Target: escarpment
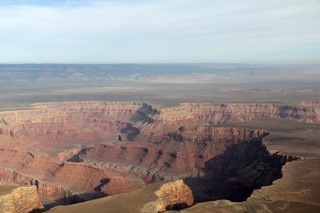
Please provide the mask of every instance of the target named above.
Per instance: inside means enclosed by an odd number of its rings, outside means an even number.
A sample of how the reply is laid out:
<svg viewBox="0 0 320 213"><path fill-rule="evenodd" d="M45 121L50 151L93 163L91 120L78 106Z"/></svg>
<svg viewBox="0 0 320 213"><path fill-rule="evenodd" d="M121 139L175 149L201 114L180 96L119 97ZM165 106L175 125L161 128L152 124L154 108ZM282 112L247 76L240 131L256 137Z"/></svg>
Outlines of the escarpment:
<svg viewBox="0 0 320 213"><path fill-rule="evenodd" d="M256 188L260 188L261 186L271 184L273 180L281 177L281 168L284 163L295 159L292 157L281 157L276 154L271 155L261 141L269 133L262 130L250 130L242 128L232 128L205 126L188 126L179 128L179 131L168 133L160 142L144 144L138 142L127 144L123 143L104 145L99 144L79 154L76 159L80 159L81 162L93 163L105 168L134 175L139 178L147 184L159 180L167 180L179 178L183 178L193 191L195 200L198 202L225 198L237 201L246 198Z"/></svg>
<svg viewBox="0 0 320 213"><path fill-rule="evenodd" d="M145 187L134 190L128 193L124 193L116 196L112 196L99 199L88 202L73 205L65 206L58 206L48 211L53 213L56 212L62 213L65 212L77 212L81 213L92 212L102 213L106 212L119 213L129 212L136 213L153 213L164 212L167 210L178 210L187 207L191 206L193 203L193 196L191 191L189 187L181 180L177 180L173 181L166 181L158 182L150 184Z"/></svg>
<svg viewBox="0 0 320 213"><path fill-rule="evenodd" d="M0 180L1 184L16 184L25 186L29 185L37 187L36 188L36 192L39 196L52 198L57 199L57 201L61 204L67 204L76 203L82 201L84 201L84 199L77 196L77 195L70 191L65 189L61 186L61 182L60 184L54 184L50 182L44 181L43 180L39 181L38 179L34 179L34 176L23 174L16 171L10 170L11 169L0 168L1 179Z"/></svg>
<svg viewBox="0 0 320 213"><path fill-rule="evenodd" d="M207 103L184 103L177 107L168 108L161 111L160 119L165 121L169 123L179 123L180 127L182 122L183 125L194 124L220 124L228 122L233 122L246 121L256 117L283 118L296 120L305 122L314 123L320 123L320 112L318 108L313 108L309 109L292 106L277 105L271 104L234 104L212 103Z"/></svg>
<svg viewBox="0 0 320 213"><path fill-rule="evenodd" d="M140 185L133 183L117 173L102 168L98 168L92 165L69 163L64 163L60 164L53 159L47 156L39 155L24 151L20 151L12 149L0 149L0 160L1 164L0 171L0 183L7 184L11 184L12 183L22 185L36 185L38 194L43 197L48 197L57 199L59 203L64 204L74 203L103 196L117 194L129 191L136 188L140 187Z"/></svg>
<svg viewBox="0 0 320 213"><path fill-rule="evenodd" d="M283 118L312 123L320 123L320 108L304 108L267 104L188 103L175 107L163 109L156 109L149 104L133 102L62 102L54 103L35 104L31 110L0 112L0 170L4 175L1 180L3 183L30 184L37 185L39 195L57 199L64 203L72 203L104 196L109 196L129 191L157 181L182 179L191 188L195 202L222 199L240 201L247 198L254 189L270 184L276 179L281 177L281 168L284 163L296 159L292 156L281 156L277 154L270 154L262 143L262 138L269 134L265 131L242 128L217 127L213 125L234 122L246 121L256 117Z"/></svg>
<svg viewBox="0 0 320 213"><path fill-rule="evenodd" d="M241 143L252 141L258 141L269 133L261 130L249 130L241 128L216 128L209 126L200 126L198 127L181 127L179 131L164 134L161 141L146 144L141 142L129 143L114 143L105 145L98 144L91 148L79 153L74 159L79 162L93 163L109 169L115 169L119 171L132 173L142 177L143 181L147 183L157 180L170 179L196 176L200 174L205 166L206 161L214 157L223 154L228 147Z"/></svg>

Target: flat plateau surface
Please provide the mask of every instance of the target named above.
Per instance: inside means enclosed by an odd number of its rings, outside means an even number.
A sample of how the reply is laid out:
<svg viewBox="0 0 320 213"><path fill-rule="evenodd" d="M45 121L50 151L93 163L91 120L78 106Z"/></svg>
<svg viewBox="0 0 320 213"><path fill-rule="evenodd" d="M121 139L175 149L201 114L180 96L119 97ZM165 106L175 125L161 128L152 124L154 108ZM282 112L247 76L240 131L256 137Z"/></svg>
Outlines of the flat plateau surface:
<svg viewBox="0 0 320 213"><path fill-rule="evenodd" d="M320 212L319 192L320 168L320 96L319 75L320 65L274 65L224 64L129 64L96 65L53 64L2 64L0 70L0 179L6 184L39 185L38 192L51 207L58 204L79 202L83 197L90 199L104 196L108 197L65 207L59 207L59 212L96 212L101 209L105 212L135 212L149 198L153 196L153 187L160 186L162 182L140 188L144 184L152 182L153 178L168 180L201 175L209 162L208 171L220 172L232 170L225 185L230 185L229 180L241 180L250 185L258 182L254 177L274 176L276 181L257 187L249 199L242 202L227 201L228 197L210 199L222 194L230 194L230 190L226 188L218 193L216 189L223 185L224 181L216 183L215 188L201 188L201 194L209 193L211 198L182 211L185 212ZM252 147L233 146L240 149L227 149L229 145L224 138L241 138L234 129L222 132L224 136L211 135L208 131L212 126L240 129L245 128L249 134L263 130L271 133L259 141L262 157L275 158L270 166L256 156L258 152ZM284 165L281 180L281 167L276 174L272 166L285 163L290 156L302 159ZM180 127L189 127L190 132L181 132ZM198 182L208 186L213 181L204 182L200 178ZM0 188L0 193L7 192L10 188ZM175 175L179 172L183 172L184 176ZM204 136L200 141L197 134ZM200 131L194 134L194 127ZM217 142L225 141L224 146ZM109 103L124 101L128 103ZM235 172L239 177L231 176ZM233 182L236 187L238 182Z"/></svg>
<svg viewBox="0 0 320 213"><path fill-rule="evenodd" d="M68 213L89 212L101 213L110 212L114 213L135 212L139 212L139 208L152 201L156 198L154 192L160 188L160 186L168 181L161 182L155 183L143 188L135 190L129 193L125 193L109 197L99 199L88 202L76 204L77 205L64 206L56 207L49 211L51 213L57 213L64 212Z"/></svg>
<svg viewBox="0 0 320 213"><path fill-rule="evenodd" d="M320 124L313 124L284 119L268 118L263 118L259 117L246 122L241 122L229 124L225 124L224 126L233 127L240 127L254 129L262 129L270 132L271 134L264 138L263 137L263 142L267 147L269 151L273 153L278 152L282 154L290 155L305 158L320 158Z"/></svg>
<svg viewBox="0 0 320 213"><path fill-rule="evenodd" d="M10 193L16 188L18 188L18 186L1 185L0 186L0 196L5 195Z"/></svg>
<svg viewBox="0 0 320 213"><path fill-rule="evenodd" d="M185 102L212 101L230 103L267 103L296 104L303 100L318 100L320 92L319 83L320 65L263 65L241 64L94 64L0 64L0 110L24 109L37 102L74 101L106 101L132 101L147 102L158 107L170 107Z"/></svg>
<svg viewBox="0 0 320 213"><path fill-rule="evenodd" d="M216 212L220 213L233 212L292 212L296 213L301 212L315 213L320 211L320 186L318 181L320 176L320 159L314 160L298 161L287 163L283 168L283 178L277 180L270 186L266 186L254 191L250 198L247 199L247 201L238 203L222 200L198 204L188 209L180 211L182 213L203 213Z"/></svg>

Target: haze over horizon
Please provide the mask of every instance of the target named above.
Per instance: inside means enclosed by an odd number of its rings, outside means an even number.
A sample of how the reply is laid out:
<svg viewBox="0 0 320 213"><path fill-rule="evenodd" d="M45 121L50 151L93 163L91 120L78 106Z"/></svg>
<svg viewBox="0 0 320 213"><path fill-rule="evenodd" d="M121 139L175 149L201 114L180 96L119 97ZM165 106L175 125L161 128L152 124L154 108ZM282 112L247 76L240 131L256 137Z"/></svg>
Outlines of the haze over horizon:
<svg viewBox="0 0 320 213"><path fill-rule="evenodd" d="M320 60L320 0L301 1L297 0L270 1L258 2L253 0L235 1L188 0L184 1L174 0L153 1L139 0L135 1L129 0L116 1L112 0L78 0L29 0L0 1L0 63L244 63L267 64L318 64Z"/></svg>

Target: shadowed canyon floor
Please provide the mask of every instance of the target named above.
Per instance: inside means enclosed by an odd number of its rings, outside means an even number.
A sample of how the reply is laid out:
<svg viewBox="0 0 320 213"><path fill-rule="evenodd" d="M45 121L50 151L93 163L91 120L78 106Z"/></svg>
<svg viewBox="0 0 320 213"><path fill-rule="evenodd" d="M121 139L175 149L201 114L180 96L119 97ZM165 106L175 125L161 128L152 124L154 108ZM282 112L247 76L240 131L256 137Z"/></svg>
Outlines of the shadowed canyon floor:
<svg viewBox="0 0 320 213"><path fill-rule="evenodd" d="M156 206L162 206L157 211L183 208L192 205L193 201L198 204L191 208L203 210L204 205L229 206L230 212L234 206L250 211L266 208L271 211L276 209L280 211L283 205L292 208L296 205L314 209L319 208L319 202L313 197L317 192L310 191L312 198L305 197L305 201L292 199L297 192L302 198L305 194L294 191L277 204L278 197L269 195L277 189L276 184L280 182L284 190L297 183L292 177L297 168L303 169L303 162L315 168L319 168L318 160L293 162L286 165L283 179L281 170L284 163L299 159L319 159L319 136L320 110L317 105L305 107L270 104L230 104L206 102L202 103L186 103L176 107L158 109L146 103L132 102L62 102L35 104L32 109L0 112L0 180L2 184L35 185L40 196L47 200L46 207L61 204L70 204L107 196L109 197L74 206L66 207L65 211L73 211L78 208L83 209L95 205L109 205L111 210L119 200L129 196L131 201L122 207L132 209L132 213L141 211L141 201L135 194L146 193L152 194L157 186L166 191L170 182L162 183L158 181L183 179L172 198L165 201L160 197L150 200ZM312 187L312 180L317 183L318 174L305 172L306 189ZM182 196L180 189L184 191L189 189L191 194L181 200L176 199ZM258 203L267 197L274 206ZM232 201L243 201L239 204L229 203ZM117 195L129 191L134 194L127 194ZM54 211L64 211L62 207ZM226 199L231 201L212 201ZM276 180L272 186L264 187L271 184ZM255 196L261 192L261 196Z"/></svg>

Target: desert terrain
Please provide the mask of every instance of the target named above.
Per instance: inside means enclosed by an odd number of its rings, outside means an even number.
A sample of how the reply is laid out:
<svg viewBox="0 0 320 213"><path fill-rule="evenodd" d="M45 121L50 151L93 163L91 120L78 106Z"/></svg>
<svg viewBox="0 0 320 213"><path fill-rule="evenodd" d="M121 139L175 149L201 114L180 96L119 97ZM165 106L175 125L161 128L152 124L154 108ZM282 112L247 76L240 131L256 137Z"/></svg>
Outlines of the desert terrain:
<svg viewBox="0 0 320 213"><path fill-rule="evenodd" d="M320 107L319 66L263 66L236 64L173 64L133 65L52 65L27 64L23 65L1 65L0 124L0 191L7 194L13 191L7 187L35 186L44 207L43 211L60 212L153 212L171 211L192 212L299 212L303 209L309 212L318 212L320 208L319 192L320 122ZM151 75L148 70L155 70Z"/></svg>

